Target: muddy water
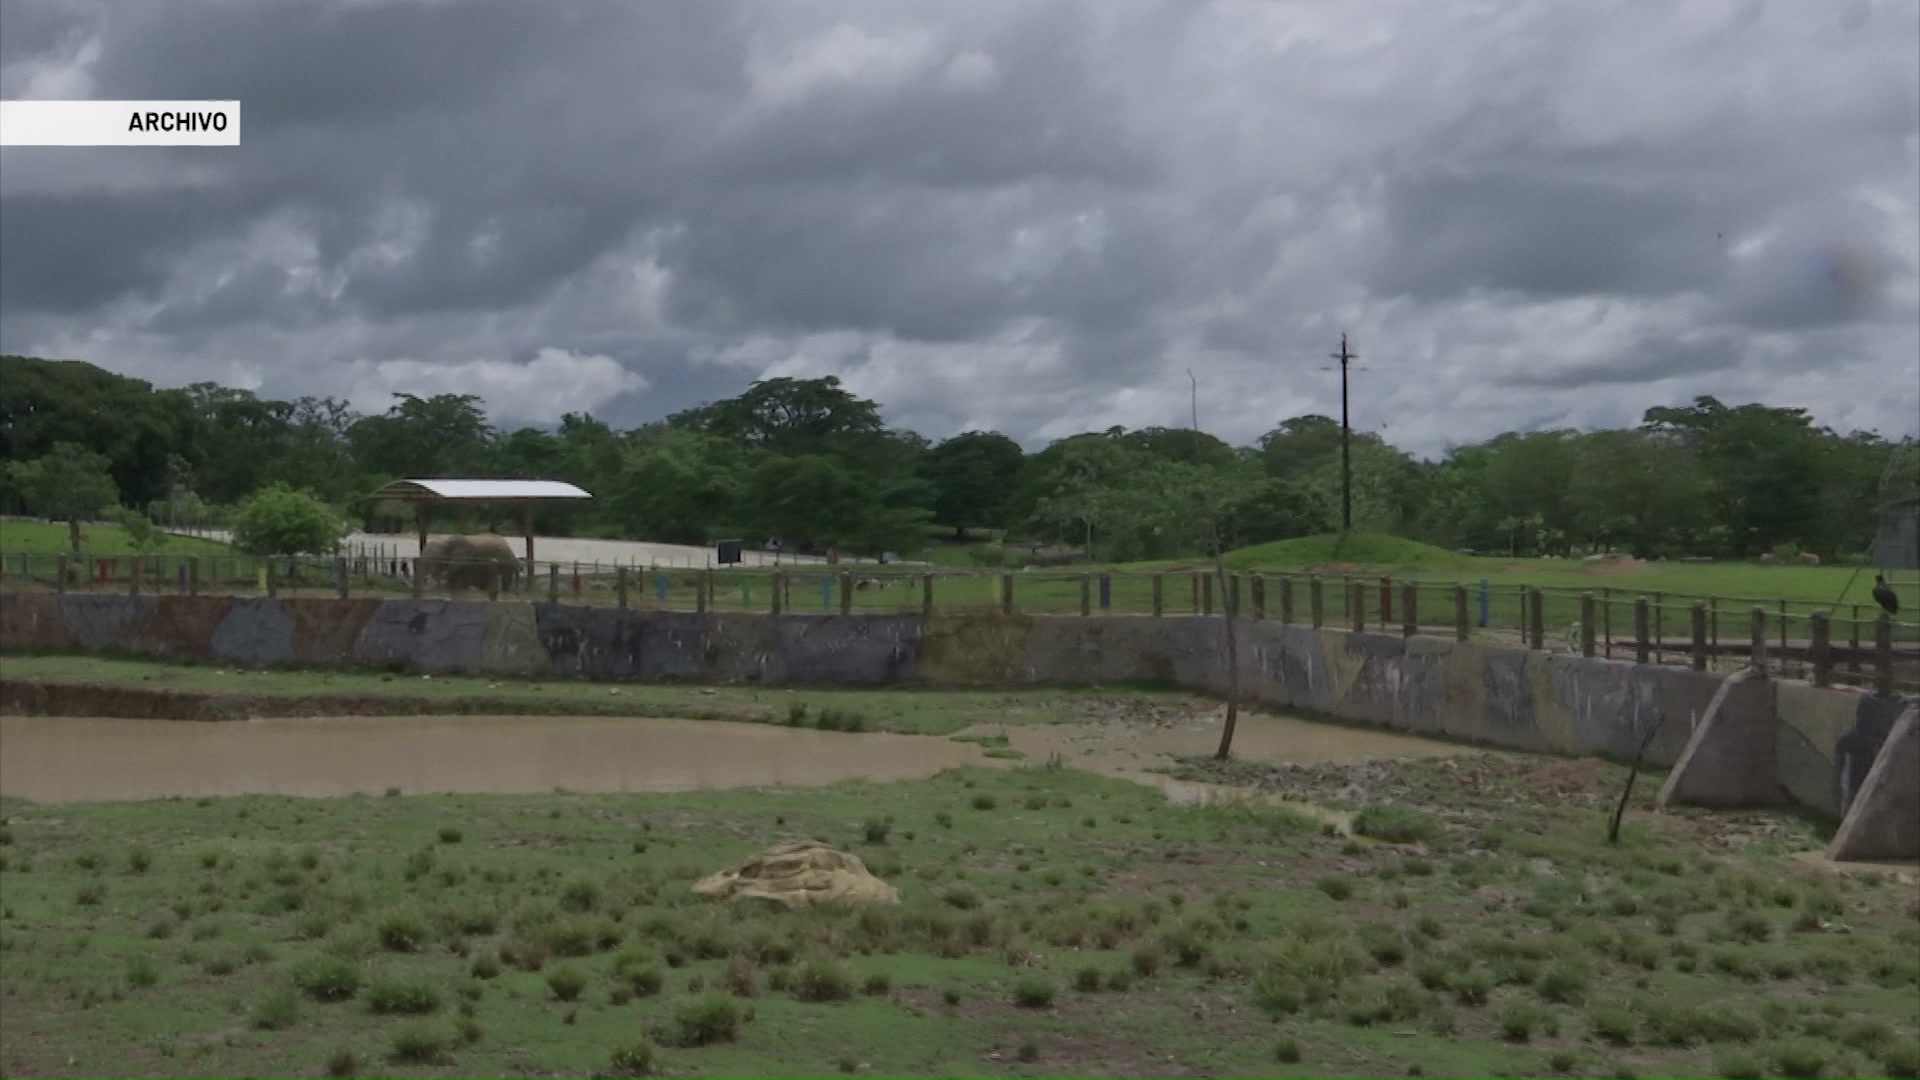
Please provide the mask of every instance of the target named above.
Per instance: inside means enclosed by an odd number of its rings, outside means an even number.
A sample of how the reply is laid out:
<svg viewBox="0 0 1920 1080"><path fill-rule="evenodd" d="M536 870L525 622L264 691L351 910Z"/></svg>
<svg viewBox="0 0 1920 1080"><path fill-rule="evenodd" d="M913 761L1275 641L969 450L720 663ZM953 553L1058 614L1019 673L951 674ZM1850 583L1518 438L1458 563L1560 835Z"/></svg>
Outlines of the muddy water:
<svg viewBox="0 0 1920 1080"><path fill-rule="evenodd" d="M0 794L45 802L129 800L174 796L261 794L332 796L399 789L408 794L440 793L647 792L782 785L821 785L847 780L895 781L927 777L943 769L980 761L978 747L934 737L806 731L768 725L663 719L483 717L328 718L203 723L147 720L21 717L0 717Z"/></svg>

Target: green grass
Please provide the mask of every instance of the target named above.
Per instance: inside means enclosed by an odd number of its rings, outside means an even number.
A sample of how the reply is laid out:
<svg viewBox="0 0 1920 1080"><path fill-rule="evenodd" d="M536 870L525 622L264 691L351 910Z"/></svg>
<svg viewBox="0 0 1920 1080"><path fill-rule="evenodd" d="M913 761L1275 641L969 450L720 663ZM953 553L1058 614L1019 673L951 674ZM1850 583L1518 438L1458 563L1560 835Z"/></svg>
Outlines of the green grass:
<svg viewBox="0 0 1920 1080"><path fill-rule="evenodd" d="M0 802L10 837L0 878L0 987L8 1006L0 1069L7 1075L309 1075L372 1069L384 1074L764 1076L1293 1076L1602 1075L1628 1061L1639 1076L1898 1074L1912 1060L1920 946L1911 888L1824 872L1789 857L1818 839L1793 817L1648 814L1643 790L1618 846L1604 843L1605 803L1622 770L1599 764L1589 789L1539 802L1530 759L1492 754L1467 761L1283 767L1264 776L1304 798L1351 790L1358 776L1412 813L1435 872L1409 877L1410 849L1330 837L1299 815L1257 805L1179 807L1146 787L1060 768L967 769L914 783L625 796L260 797L55 806ZM789 911L700 900L690 883L778 840L810 837L856 852L903 894L898 907ZM1796 912L1840 902L1849 935L1794 930ZM1765 972L1776 955L1846 957L1838 985L1803 962L1779 978ZM1769 921L1767 938L1728 932L1730 911ZM894 820L887 845L864 845L865 822ZM122 856L137 848L151 858L140 873ZM1317 882L1354 881L1338 900ZM1675 917L1672 935L1658 933L1656 911ZM1725 953L1738 964L1681 963ZM178 930L149 933L162 915Z"/></svg>
<svg viewBox="0 0 1920 1080"><path fill-rule="evenodd" d="M0 554L15 556L23 554L55 556L69 551L69 530L65 523L6 520L0 522ZM82 554L94 556L129 556L137 554L120 525L106 523L82 524ZM197 538L167 534L158 555L227 554L232 550L226 545ZM17 573L17 566L8 566L8 573Z"/></svg>
<svg viewBox="0 0 1920 1080"><path fill-rule="evenodd" d="M635 683L608 684L576 680L529 680L443 675L426 678L381 673L259 670L87 656L17 655L5 659L5 678L233 695L245 698L299 699L305 711L324 714L330 701L353 699L358 712L368 699L405 699L451 713L644 716L747 720L829 729L950 735L980 723L1015 724L1074 722L1120 698L1152 705L1176 706L1196 700L1184 692L1147 688L1055 689L961 692L922 690L792 690L734 686L704 687ZM1011 755L1003 738L981 737L991 756Z"/></svg>

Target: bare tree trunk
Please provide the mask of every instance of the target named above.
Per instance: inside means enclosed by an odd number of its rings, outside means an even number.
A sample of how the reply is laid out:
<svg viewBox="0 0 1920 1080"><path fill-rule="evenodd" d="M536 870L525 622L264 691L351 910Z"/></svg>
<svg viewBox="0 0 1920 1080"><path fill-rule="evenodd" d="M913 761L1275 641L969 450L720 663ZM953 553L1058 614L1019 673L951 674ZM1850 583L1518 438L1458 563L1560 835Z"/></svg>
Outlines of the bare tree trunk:
<svg viewBox="0 0 1920 1080"><path fill-rule="evenodd" d="M1215 566L1216 586L1222 597L1223 606L1227 673L1227 709L1220 743L1215 754L1217 761L1230 758L1233 739L1236 731L1240 699L1240 684L1238 674L1237 630L1238 594L1228 586L1219 534L1218 519L1209 499L1210 528Z"/></svg>

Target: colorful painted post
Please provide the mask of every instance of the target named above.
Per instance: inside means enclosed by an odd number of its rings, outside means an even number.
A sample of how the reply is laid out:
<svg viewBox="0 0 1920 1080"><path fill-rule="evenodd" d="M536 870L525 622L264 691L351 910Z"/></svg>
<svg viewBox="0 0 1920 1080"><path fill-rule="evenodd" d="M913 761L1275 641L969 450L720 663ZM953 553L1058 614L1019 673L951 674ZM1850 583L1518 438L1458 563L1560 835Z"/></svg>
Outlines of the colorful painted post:
<svg viewBox="0 0 1920 1080"><path fill-rule="evenodd" d="M1090 616L1092 608L1092 584L1091 575L1087 573L1081 573L1079 582L1080 616Z"/></svg>
<svg viewBox="0 0 1920 1080"><path fill-rule="evenodd" d="M1893 615L1883 612L1878 616L1875 626L1875 691L1882 696L1891 696L1894 689Z"/></svg>
<svg viewBox="0 0 1920 1080"><path fill-rule="evenodd" d="M1112 578L1110 574L1102 573L1099 577L1099 606L1103 612L1111 610L1112 605Z"/></svg>
<svg viewBox="0 0 1920 1080"><path fill-rule="evenodd" d="M1707 610L1704 601L1695 599L1690 608L1692 647L1692 664L1694 671L1707 671L1709 664L1709 651L1707 628Z"/></svg>
<svg viewBox="0 0 1920 1080"><path fill-rule="evenodd" d="M1490 614L1490 581L1484 578L1480 582L1478 618L1478 626L1483 629L1488 627Z"/></svg>
<svg viewBox="0 0 1920 1080"><path fill-rule="evenodd" d="M1392 579L1388 576L1381 576L1379 584L1380 614L1381 624L1383 628L1392 622L1393 616L1393 596Z"/></svg>
<svg viewBox="0 0 1920 1080"><path fill-rule="evenodd" d="M1403 586L1402 602L1403 636L1409 638L1418 634L1418 593L1416 584L1409 582Z"/></svg>
<svg viewBox="0 0 1920 1080"><path fill-rule="evenodd" d="M616 570L616 601L618 610L627 610L630 605L630 568L625 565L617 565Z"/></svg>
<svg viewBox="0 0 1920 1080"><path fill-rule="evenodd" d="M1156 617L1161 616L1164 610L1164 574L1156 573L1151 576L1151 614Z"/></svg>
<svg viewBox="0 0 1920 1080"><path fill-rule="evenodd" d="M1649 632L1650 634L1649 603L1647 596L1636 597L1634 613L1635 657L1637 663L1645 664L1649 661L1650 655Z"/></svg>
<svg viewBox="0 0 1920 1080"><path fill-rule="evenodd" d="M1827 687L1832 685L1832 664L1829 615L1824 612L1814 612L1810 618L1810 649L1812 664L1812 682L1817 687Z"/></svg>
<svg viewBox="0 0 1920 1080"><path fill-rule="evenodd" d="M1324 588L1322 580L1317 575L1309 577L1309 605L1310 625L1315 628L1321 628L1324 624Z"/></svg>
<svg viewBox="0 0 1920 1080"><path fill-rule="evenodd" d="M1456 638L1459 642L1468 640L1470 635L1470 626L1467 589L1465 585L1457 583L1453 587L1454 617Z"/></svg>
<svg viewBox="0 0 1920 1080"><path fill-rule="evenodd" d="M1580 631L1582 656L1590 658L1596 655L1595 633L1596 629L1596 597L1590 590L1582 594L1580 605Z"/></svg>
<svg viewBox="0 0 1920 1080"><path fill-rule="evenodd" d="M665 609L669 601L671 586L670 576L663 572L656 575L656 593L661 607Z"/></svg>

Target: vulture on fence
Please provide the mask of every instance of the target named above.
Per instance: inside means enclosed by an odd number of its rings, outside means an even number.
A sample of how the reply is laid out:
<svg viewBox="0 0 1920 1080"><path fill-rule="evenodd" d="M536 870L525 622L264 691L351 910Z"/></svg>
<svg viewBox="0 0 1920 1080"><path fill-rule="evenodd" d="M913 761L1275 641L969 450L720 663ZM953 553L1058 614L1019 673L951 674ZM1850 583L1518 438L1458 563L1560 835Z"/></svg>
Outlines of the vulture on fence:
<svg viewBox="0 0 1920 1080"><path fill-rule="evenodd" d="M1872 595L1878 604L1889 614L1898 614L1899 604L1895 590L1887 584L1883 575L1876 575L1876 583L1872 591Z"/></svg>

